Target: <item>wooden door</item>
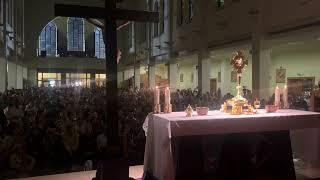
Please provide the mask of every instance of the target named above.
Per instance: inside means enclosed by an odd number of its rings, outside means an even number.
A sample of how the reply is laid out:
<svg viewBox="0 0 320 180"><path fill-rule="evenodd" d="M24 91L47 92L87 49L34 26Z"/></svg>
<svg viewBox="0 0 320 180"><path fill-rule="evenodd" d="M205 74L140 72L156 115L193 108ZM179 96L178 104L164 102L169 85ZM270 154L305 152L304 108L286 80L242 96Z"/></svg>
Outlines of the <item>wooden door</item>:
<svg viewBox="0 0 320 180"><path fill-rule="evenodd" d="M215 93L217 90L217 79L216 78L212 78L211 80L210 78L210 91L211 93Z"/></svg>

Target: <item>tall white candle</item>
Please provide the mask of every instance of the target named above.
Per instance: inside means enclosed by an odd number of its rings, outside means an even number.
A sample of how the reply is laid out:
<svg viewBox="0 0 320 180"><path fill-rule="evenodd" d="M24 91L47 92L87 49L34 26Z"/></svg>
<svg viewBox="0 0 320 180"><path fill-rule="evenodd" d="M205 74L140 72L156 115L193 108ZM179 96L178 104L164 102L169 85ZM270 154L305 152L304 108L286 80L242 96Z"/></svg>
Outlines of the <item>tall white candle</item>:
<svg viewBox="0 0 320 180"><path fill-rule="evenodd" d="M157 104L155 105L160 104L160 91L158 87L156 85L154 93L154 104Z"/></svg>
<svg viewBox="0 0 320 180"><path fill-rule="evenodd" d="M171 101L170 89L168 86L165 90L165 104L167 105L171 104L170 100Z"/></svg>
<svg viewBox="0 0 320 180"><path fill-rule="evenodd" d="M288 89L286 85L285 84L283 91L283 96L284 108L289 108L288 99Z"/></svg>
<svg viewBox="0 0 320 180"><path fill-rule="evenodd" d="M275 106L278 106L279 108L280 104L280 90L278 86L276 86L275 91Z"/></svg>

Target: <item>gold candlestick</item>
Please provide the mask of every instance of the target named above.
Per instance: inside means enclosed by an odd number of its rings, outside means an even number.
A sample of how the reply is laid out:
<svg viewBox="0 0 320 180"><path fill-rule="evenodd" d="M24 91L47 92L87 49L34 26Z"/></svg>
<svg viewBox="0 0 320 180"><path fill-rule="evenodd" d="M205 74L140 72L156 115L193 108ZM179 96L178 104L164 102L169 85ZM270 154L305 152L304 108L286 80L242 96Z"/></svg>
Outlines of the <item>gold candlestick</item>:
<svg viewBox="0 0 320 180"><path fill-rule="evenodd" d="M166 104L164 108L164 113L171 113L172 111L172 104Z"/></svg>
<svg viewBox="0 0 320 180"><path fill-rule="evenodd" d="M156 104L154 107L154 113L159 114L157 113L161 113L161 108L160 104Z"/></svg>

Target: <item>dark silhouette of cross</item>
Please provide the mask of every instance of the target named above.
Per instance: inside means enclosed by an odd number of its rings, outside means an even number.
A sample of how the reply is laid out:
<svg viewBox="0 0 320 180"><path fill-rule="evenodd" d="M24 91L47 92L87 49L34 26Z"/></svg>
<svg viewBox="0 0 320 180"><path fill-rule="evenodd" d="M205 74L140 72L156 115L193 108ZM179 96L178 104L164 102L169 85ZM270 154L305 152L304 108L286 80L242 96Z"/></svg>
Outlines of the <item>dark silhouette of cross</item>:
<svg viewBox="0 0 320 180"><path fill-rule="evenodd" d="M106 49L105 47L106 55L106 72L107 76L106 85L106 105L105 109L106 113L106 119L108 144L111 146L120 146L120 140L118 130L118 107L117 96L118 92L117 85L117 28L116 21L119 20L133 21L148 22L159 22L159 12L154 12L130 10L116 8L116 0L105 0L105 8L97 7L92 7L72 5L55 4L55 16L74 17L87 18L91 18L104 19L104 30L105 34L104 39L106 43Z"/></svg>

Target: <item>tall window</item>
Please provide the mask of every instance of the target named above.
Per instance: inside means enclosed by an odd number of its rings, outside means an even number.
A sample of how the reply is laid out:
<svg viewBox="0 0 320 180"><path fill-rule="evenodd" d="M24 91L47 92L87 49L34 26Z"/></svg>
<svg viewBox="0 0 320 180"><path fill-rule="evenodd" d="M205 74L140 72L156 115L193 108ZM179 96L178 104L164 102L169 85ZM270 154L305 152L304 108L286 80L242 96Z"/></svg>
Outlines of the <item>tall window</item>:
<svg viewBox="0 0 320 180"><path fill-rule="evenodd" d="M46 56L56 56L57 54L57 27L55 23L51 22L46 25L46 26L42 31L39 38L39 46L40 52L44 52L45 52ZM39 53L41 54L43 53Z"/></svg>
<svg viewBox="0 0 320 180"><path fill-rule="evenodd" d="M153 28L154 33L154 37L157 37L159 34L159 23L154 23ZM155 1L154 6L154 12L159 12L159 5L157 1Z"/></svg>
<svg viewBox="0 0 320 180"><path fill-rule="evenodd" d="M81 18L70 17L69 19L68 17L68 36L67 34L68 40L68 51L85 51L85 47L84 30L84 20Z"/></svg>
<svg viewBox="0 0 320 180"><path fill-rule="evenodd" d="M102 29L97 27L95 30L95 55L97 58L101 58L101 59L105 58L105 45L103 35Z"/></svg>
<svg viewBox="0 0 320 180"><path fill-rule="evenodd" d="M161 18L160 27L160 34L163 34L164 33L165 19L165 0L161 0L161 10L160 14Z"/></svg>

